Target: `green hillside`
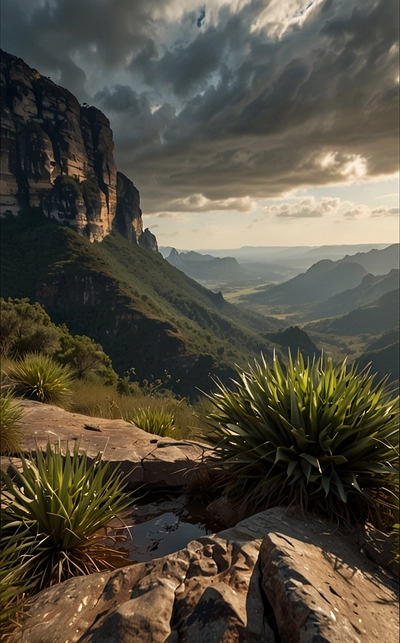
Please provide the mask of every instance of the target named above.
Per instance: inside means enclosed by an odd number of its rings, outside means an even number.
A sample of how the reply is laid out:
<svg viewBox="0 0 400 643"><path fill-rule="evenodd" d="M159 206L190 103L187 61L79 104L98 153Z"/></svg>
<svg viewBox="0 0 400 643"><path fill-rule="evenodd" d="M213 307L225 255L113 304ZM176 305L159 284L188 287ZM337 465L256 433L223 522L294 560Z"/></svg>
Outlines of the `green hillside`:
<svg viewBox="0 0 400 643"><path fill-rule="evenodd" d="M358 362L361 369L371 363L372 372L377 374L378 378L381 379L388 375L388 382L398 382L399 378L399 340L398 329L397 331L397 338L390 344L384 347L374 350L368 350L359 357Z"/></svg>
<svg viewBox="0 0 400 643"><path fill-rule="evenodd" d="M308 270L285 282L267 289L247 296L246 300L251 304L283 304L292 306L323 301L349 288L353 288L359 285L366 274L366 270L358 264L349 262L345 263L334 262L330 260L322 260L311 266Z"/></svg>
<svg viewBox="0 0 400 643"><path fill-rule="evenodd" d="M208 389L210 385L209 373L225 379L231 375L234 363L245 364L262 350L268 357L274 345L263 334L277 331L282 325L281 321L247 312L225 301L222 296L206 289L166 262L159 253L147 251L129 242L117 233L111 234L100 243L91 243L67 227L62 227L37 214L30 212L16 218L8 217L2 221L2 269L1 292L3 297L27 297L42 304L56 323L66 323L72 333L88 335L100 343L112 359L115 370L121 374L133 366L139 378L160 377L166 369L171 374L171 383L178 393L192 395L196 386Z"/></svg>

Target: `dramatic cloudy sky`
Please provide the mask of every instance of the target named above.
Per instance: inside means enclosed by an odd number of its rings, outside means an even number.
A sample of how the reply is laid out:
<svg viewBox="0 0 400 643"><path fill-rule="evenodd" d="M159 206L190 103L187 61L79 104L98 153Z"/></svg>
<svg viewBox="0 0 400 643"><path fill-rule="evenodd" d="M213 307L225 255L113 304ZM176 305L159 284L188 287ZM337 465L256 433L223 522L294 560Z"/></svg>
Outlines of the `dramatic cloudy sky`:
<svg viewBox="0 0 400 643"><path fill-rule="evenodd" d="M139 187L145 222L157 235L160 244L184 248L237 247L243 245L282 245L396 241L398 237L398 8L397 0L207 0L201 4L195 0L1 0L2 16L1 46L73 92L80 101L96 105L109 116L114 133L116 164Z"/></svg>

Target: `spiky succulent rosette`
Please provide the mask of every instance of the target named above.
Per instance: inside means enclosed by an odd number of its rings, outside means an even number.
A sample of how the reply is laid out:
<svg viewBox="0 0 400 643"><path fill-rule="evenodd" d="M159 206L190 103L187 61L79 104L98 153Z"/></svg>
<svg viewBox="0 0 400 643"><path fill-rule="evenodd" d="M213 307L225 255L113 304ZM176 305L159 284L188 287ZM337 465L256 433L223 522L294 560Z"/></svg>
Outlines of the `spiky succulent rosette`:
<svg viewBox="0 0 400 643"><path fill-rule="evenodd" d="M248 513L277 504L294 504L306 509L312 508L351 519L370 509L376 514L377 498L395 496L398 488L398 433L399 397L395 399L384 378L375 386L369 367L358 373L356 365L347 365L346 360L334 365L331 358L322 357L305 362L301 354L293 361L289 352L288 368L282 368L276 355L270 368L263 357L245 372L237 369L238 380L233 380L233 391L218 381L216 391L210 398L215 408L206 419L212 430L210 439L215 449L216 463L222 465L221 483L226 493Z"/></svg>

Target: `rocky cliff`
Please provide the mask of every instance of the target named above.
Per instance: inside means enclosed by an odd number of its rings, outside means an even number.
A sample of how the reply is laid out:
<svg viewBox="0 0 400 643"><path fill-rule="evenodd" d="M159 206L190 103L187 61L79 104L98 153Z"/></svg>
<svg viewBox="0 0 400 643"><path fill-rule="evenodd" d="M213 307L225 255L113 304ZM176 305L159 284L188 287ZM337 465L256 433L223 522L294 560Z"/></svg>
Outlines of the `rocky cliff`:
<svg viewBox="0 0 400 643"><path fill-rule="evenodd" d="M8 214L17 215L21 210L31 207L38 207L48 216L71 226L91 241L100 241L115 228L131 242L152 250L157 250L156 238L147 230L143 231L142 216L138 191L130 179L117 171L113 155L113 138L108 119L96 107L83 107L70 92L58 86L14 56L1 51L1 126L0 209L2 217Z"/></svg>

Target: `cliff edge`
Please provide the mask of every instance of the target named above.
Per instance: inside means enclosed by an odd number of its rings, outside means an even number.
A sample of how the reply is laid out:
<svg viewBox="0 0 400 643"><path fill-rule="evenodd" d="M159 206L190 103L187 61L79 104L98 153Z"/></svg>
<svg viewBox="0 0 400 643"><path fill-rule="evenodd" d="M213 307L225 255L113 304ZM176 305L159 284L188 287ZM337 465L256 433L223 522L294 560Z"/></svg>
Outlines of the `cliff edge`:
<svg viewBox="0 0 400 643"><path fill-rule="evenodd" d="M94 107L81 106L71 93L29 67L22 59L1 51L1 154L0 177L0 213L3 218L8 214L16 216L23 209L36 207L49 217L74 228L78 233L92 241L100 241L115 228L131 242L150 250L158 251L156 237L148 230L143 231L139 192L130 179L117 171L113 154L114 143L109 121L103 113Z"/></svg>

